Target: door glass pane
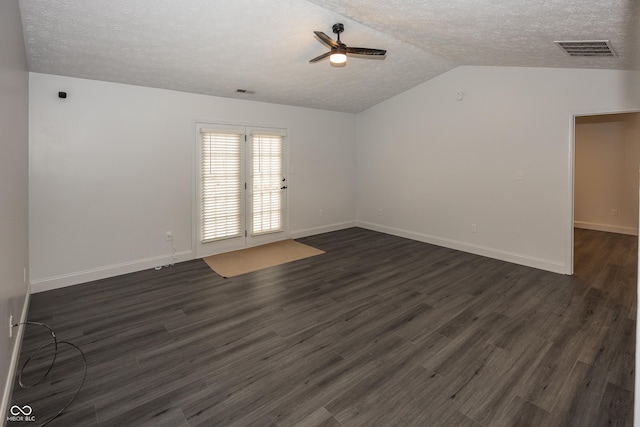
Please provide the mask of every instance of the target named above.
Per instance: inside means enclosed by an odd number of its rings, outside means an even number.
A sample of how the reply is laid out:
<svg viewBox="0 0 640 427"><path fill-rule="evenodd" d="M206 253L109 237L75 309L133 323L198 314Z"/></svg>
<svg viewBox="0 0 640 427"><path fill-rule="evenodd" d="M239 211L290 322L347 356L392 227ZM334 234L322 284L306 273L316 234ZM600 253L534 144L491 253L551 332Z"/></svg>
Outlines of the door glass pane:
<svg viewBox="0 0 640 427"><path fill-rule="evenodd" d="M241 172L241 135L235 134L213 133L202 133L201 150L201 222L201 243L216 240L240 236L243 229L241 225L241 202L243 183Z"/></svg>
<svg viewBox="0 0 640 427"><path fill-rule="evenodd" d="M282 166L283 140L282 136L260 135L253 135L252 142L252 235L281 231L283 227L282 214L282 187L284 187Z"/></svg>

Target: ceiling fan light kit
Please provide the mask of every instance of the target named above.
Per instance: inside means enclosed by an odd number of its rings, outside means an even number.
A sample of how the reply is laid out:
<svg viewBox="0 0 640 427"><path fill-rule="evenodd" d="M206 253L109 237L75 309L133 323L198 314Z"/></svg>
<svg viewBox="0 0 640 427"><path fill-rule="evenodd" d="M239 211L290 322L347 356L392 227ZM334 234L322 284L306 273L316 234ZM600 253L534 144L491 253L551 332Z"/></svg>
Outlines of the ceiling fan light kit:
<svg viewBox="0 0 640 427"><path fill-rule="evenodd" d="M337 23L332 26L333 33L337 35L337 40L332 39L324 33L319 31L314 31L315 34L322 43L331 49L330 51L310 60L309 63L314 63L326 58L328 57L332 66L341 67L346 65L348 55L357 55L365 58L376 57L384 59L386 54L386 50L368 48L354 47L349 47L340 40L340 35L344 30L344 25L341 23Z"/></svg>
<svg viewBox="0 0 640 427"><path fill-rule="evenodd" d="M330 56L330 61L332 64L336 64L338 65L342 64L346 64L347 58L346 53L337 51L336 52L332 52Z"/></svg>

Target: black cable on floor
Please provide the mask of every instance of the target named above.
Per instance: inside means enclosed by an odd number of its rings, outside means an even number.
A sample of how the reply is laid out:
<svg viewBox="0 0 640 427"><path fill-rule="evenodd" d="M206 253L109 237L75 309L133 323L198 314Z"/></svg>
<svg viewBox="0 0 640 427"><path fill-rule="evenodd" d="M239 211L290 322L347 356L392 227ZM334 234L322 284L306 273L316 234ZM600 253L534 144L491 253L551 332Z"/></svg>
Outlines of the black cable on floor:
<svg viewBox="0 0 640 427"><path fill-rule="evenodd" d="M41 346L30 354L22 366L19 372L19 385L24 389L32 388L42 383L52 371L58 354L59 344L66 344L76 349L80 354L83 360L83 376L78 387L64 407L57 412L54 416L46 420L41 426L41 427L46 425L61 415L70 405L73 402L80 391L85 381L87 374L87 361L84 352L76 345L67 341L58 341L54 331L46 324L38 322L31 322L27 321L13 325L13 326L28 325L34 325L46 328L52 336L52 341ZM32 384L25 384L23 381L23 375L26 368L33 358L43 350L53 344L54 350L52 359L46 371L38 381Z"/></svg>

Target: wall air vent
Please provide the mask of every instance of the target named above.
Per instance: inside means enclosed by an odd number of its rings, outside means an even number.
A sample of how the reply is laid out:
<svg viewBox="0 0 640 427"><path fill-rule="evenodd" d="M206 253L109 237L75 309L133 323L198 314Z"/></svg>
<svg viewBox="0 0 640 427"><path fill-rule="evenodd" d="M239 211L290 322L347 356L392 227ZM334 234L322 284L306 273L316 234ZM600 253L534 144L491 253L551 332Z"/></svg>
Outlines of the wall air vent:
<svg viewBox="0 0 640 427"><path fill-rule="evenodd" d="M609 40L583 40L581 41L554 41L567 55L574 57L618 57L610 43Z"/></svg>

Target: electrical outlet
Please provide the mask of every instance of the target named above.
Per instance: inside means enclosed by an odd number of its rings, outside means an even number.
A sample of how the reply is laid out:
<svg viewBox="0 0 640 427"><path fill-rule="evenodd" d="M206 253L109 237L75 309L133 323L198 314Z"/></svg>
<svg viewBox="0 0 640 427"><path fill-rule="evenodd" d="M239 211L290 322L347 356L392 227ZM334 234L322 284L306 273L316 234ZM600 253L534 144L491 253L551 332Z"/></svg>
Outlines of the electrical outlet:
<svg viewBox="0 0 640 427"><path fill-rule="evenodd" d="M378 211L378 216L383 216L383 210L379 208Z"/></svg>
<svg viewBox="0 0 640 427"><path fill-rule="evenodd" d="M324 210L321 209L319 212L319 216L322 217L323 217L324 213Z"/></svg>
<svg viewBox="0 0 640 427"><path fill-rule="evenodd" d="M471 231L472 233L476 233L477 232L477 228L476 224L471 224Z"/></svg>
<svg viewBox="0 0 640 427"><path fill-rule="evenodd" d="M166 231L165 236L165 240L167 241L171 241L173 240L173 236L172 231Z"/></svg>
<svg viewBox="0 0 640 427"><path fill-rule="evenodd" d="M611 215L614 216L618 216L618 209L612 209L611 211Z"/></svg>
<svg viewBox="0 0 640 427"><path fill-rule="evenodd" d="M9 317L9 335L10 339L12 337L13 327L13 316L12 313Z"/></svg>

